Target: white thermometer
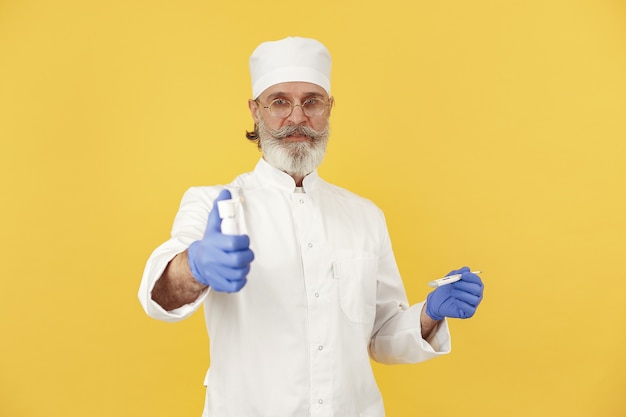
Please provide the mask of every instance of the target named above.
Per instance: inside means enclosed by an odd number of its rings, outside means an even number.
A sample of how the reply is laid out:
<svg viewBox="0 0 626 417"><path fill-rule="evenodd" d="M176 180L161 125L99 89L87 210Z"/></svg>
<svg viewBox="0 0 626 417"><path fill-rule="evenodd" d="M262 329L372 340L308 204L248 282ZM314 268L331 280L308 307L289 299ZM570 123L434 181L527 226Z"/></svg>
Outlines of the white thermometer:
<svg viewBox="0 0 626 417"><path fill-rule="evenodd" d="M456 282L460 280L462 276L462 274L455 274L431 281L428 284L429 286L434 288L450 284ZM471 273L475 274L479 274L482 272L480 271L473 271Z"/></svg>

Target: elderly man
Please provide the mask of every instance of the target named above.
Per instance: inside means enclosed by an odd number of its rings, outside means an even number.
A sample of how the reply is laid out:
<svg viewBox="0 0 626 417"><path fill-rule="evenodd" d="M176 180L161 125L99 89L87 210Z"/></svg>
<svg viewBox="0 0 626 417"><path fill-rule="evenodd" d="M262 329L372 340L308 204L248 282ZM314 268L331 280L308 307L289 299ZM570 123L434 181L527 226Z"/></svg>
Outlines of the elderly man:
<svg viewBox="0 0 626 417"><path fill-rule="evenodd" d="M205 379L206 393L204 416L229 417L384 416L383 403L368 358L384 363L416 363L450 352L450 339L445 317L471 318L482 298L483 284L467 267L451 273L460 274L460 281L434 289L424 302L409 306L393 253L383 214L372 202L322 180L316 169L324 158L328 136L328 123L334 100L330 93L331 58L326 48L316 40L292 37L277 41L261 43L250 57L253 97L248 104L256 128L246 136L257 143L263 155L252 172L242 174L227 186L192 187L184 195L172 229L171 238L156 249L148 260L139 292L140 301L149 316L166 321L183 320L203 305L210 342L211 365ZM222 202L229 203L228 218L221 220ZM229 231L222 229L228 219Z"/></svg>

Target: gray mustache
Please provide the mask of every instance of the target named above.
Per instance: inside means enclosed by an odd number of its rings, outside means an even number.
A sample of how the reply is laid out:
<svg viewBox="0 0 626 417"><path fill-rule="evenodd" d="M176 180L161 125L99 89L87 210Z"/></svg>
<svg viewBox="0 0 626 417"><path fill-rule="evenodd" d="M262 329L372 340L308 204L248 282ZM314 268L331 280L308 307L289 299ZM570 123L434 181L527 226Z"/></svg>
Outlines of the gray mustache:
<svg viewBox="0 0 626 417"><path fill-rule="evenodd" d="M288 125L280 128L272 132L272 136L278 139L282 139L286 137L294 135L305 136L309 137L313 139L318 139L324 136L324 131L317 131L307 126L302 126Z"/></svg>

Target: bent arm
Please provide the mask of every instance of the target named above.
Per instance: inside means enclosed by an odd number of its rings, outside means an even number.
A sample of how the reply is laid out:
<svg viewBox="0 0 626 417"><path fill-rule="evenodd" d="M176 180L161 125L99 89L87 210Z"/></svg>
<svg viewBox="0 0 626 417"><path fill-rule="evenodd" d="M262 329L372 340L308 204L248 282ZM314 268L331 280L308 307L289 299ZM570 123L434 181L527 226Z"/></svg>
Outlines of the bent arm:
<svg viewBox="0 0 626 417"><path fill-rule="evenodd" d="M446 320L438 322L428 331L422 331L421 327L424 302L412 305L411 307L401 306L400 310L388 320L384 324L372 338L369 347L370 355L375 361L387 364L416 363L428 360L449 353L451 349L450 336Z"/></svg>
<svg viewBox="0 0 626 417"><path fill-rule="evenodd" d="M369 351L371 358L378 362L387 364L408 363L417 363L449 353L451 348L449 331L446 320L436 321L429 317L425 312L425 301L410 306L406 294L402 280L393 253L389 236L385 224L381 221L380 232L382 238L379 261L377 271L377 292L376 317L369 345Z"/></svg>
<svg viewBox="0 0 626 417"><path fill-rule="evenodd" d="M207 287L196 280L193 276L190 269L188 260L187 249L174 257L168 264L160 278L156 282L152 290L151 298L165 310L170 311L191 303L197 300L201 294Z"/></svg>

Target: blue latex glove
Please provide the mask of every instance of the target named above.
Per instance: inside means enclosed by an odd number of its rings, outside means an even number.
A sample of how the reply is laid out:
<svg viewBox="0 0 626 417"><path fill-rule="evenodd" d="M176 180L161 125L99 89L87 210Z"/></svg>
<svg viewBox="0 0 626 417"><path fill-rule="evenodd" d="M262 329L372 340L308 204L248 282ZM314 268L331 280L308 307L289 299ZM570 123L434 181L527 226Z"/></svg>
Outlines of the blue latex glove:
<svg viewBox="0 0 626 417"><path fill-rule="evenodd" d="M217 201L231 198L230 192L225 189L220 192L209 215L206 230L202 239L194 242L188 247L188 256L189 264L192 274L197 281L217 291L233 293L240 290L247 282L246 277L250 270L250 265L255 256L249 248L250 242L248 235L223 235L220 230L221 222L217 207Z"/></svg>
<svg viewBox="0 0 626 417"><path fill-rule="evenodd" d="M472 274L467 266L458 270L452 271L447 275L462 274L461 280L444 286L438 287L427 296L426 309L426 314L434 320L438 321L446 317L465 319L473 316L483 297L483 292L484 286L481 280L476 274Z"/></svg>

